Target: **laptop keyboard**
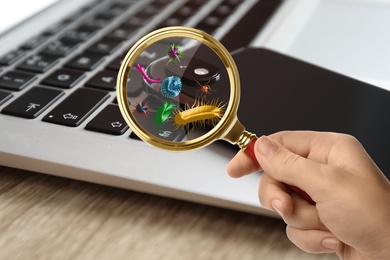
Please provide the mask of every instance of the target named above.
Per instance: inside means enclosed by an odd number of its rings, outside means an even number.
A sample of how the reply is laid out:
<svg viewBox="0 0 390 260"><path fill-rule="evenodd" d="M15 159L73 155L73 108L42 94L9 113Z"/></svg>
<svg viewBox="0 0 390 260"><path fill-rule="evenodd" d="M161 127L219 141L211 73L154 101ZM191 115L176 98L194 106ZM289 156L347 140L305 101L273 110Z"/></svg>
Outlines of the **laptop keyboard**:
<svg viewBox="0 0 390 260"><path fill-rule="evenodd" d="M245 12L253 12L257 7L267 11L266 18L272 14L279 1L259 1L229 0L217 1L197 0L185 1L163 0L153 1L99 1L49 28L0 58L0 97L1 113L22 118L40 120L43 124L50 123L68 127L79 127L84 121L86 130L112 135L124 135L128 128L121 115L115 97L116 76L122 60L126 52L139 37L152 30L166 26L183 25L198 28L219 38L223 42L224 37L231 40L229 24L225 22L231 19L252 19L253 24L259 19L255 16L247 17ZM264 18L253 28L244 28L246 33L254 35L266 22ZM241 42L236 47L246 46L249 42ZM241 36L236 35L237 40Z"/></svg>

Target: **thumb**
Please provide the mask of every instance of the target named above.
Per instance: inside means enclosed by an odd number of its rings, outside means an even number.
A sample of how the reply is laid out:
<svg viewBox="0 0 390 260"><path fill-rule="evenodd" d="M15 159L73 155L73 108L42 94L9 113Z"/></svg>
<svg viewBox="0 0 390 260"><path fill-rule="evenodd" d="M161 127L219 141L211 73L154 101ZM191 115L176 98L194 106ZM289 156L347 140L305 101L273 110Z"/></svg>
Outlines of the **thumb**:
<svg viewBox="0 0 390 260"><path fill-rule="evenodd" d="M319 190L324 188L323 181L323 174L327 165L318 163L303 157L290 151L279 143L266 136L262 136L257 141L255 145L255 154L258 161L265 173L269 174L274 179L289 185L295 186L307 192L315 200L315 195Z"/></svg>

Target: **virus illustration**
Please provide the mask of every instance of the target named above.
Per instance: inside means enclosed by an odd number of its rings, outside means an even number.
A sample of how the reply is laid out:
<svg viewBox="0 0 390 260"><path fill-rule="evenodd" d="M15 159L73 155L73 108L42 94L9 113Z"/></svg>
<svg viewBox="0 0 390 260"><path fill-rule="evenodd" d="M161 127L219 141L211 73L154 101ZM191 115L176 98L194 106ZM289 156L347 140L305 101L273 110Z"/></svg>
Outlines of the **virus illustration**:
<svg viewBox="0 0 390 260"><path fill-rule="evenodd" d="M164 97L171 98L178 96L181 91L182 87L182 83L180 78L175 76L171 76L169 77L168 77L162 82L161 87L161 92Z"/></svg>
<svg viewBox="0 0 390 260"><path fill-rule="evenodd" d="M135 105L133 105L134 109L132 110L135 115L140 116L148 116L150 112L150 107L148 102L144 103L140 102Z"/></svg>
<svg viewBox="0 0 390 260"><path fill-rule="evenodd" d="M180 44L178 44L172 43L168 48L167 53L170 61L179 61L184 58L181 49Z"/></svg>
<svg viewBox="0 0 390 260"><path fill-rule="evenodd" d="M157 128L167 120L170 116L175 106L173 103L168 102L164 102L164 104L159 107L154 117L154 121L157 127Z"/></svg>
<svg viewBox="0 0 390 260"><path fill-rule="evenodd" d="M196 81L198 85L200 88L197 93L197 96L200 91L201 94L201 98L206 98L207 94L211 92L215 92L217 90L212 89L209 84L210 82L210 80L203 85L197 81Z"/></svg>
<svg viewBox="0 0 390 260"><path fill-rule="evenodd" d="M177 127L177 128L182 127L188 132L191 128L198 128L205 127L207 123L215 126L223 116L225 111L225 106L224 102L220 102L216 99L206 102L197 100L191 108L188 104L183 110L179 109L174 116L174 121Z"/></svg>
<svg viewBox="0 0 390 260"><path fill-rule="evenodd" d="M159 78L155 79L151 79L147 74L144 68L140 64L136 64L136 69L138 69L141 73L143 77L147 82L152 83L158 83L162 80Z"/></svg>

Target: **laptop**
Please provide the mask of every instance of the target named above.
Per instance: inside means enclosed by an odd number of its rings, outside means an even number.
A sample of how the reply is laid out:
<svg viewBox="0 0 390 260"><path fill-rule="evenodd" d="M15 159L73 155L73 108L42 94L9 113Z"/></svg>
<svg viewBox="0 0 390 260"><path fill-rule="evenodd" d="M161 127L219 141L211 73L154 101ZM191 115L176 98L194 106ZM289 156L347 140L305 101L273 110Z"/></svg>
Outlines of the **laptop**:
<svg viewBox="0 0 390 260"><path fill-rule="evenodd" d="M171 0L58 0L20 1L4 4L2 10L8 10L0 19L0 165L22 169L142 192L258 214L274 216L259 204L257 190L261 175L257 173L240 179L231 179L225 172L226 165L238 150L229 144L217 142L206 148L188 152L178 153L167 152L147 145L133 135L120 114L116 100L115 86L118 69L125 54L135 41L152 30L170 25L185 25L206 31L222 42L233 55L238 55L243 48L264 49L279 57L291 57L322 67L377 86L382 91L390 91L389 38L385 33L390 7L389 1L358 0L354 1L342 0ZM244 90L241 103L246 101ZM243 65L246 60L237 56ZM265 54L263 63L267 63Z"/></svg>

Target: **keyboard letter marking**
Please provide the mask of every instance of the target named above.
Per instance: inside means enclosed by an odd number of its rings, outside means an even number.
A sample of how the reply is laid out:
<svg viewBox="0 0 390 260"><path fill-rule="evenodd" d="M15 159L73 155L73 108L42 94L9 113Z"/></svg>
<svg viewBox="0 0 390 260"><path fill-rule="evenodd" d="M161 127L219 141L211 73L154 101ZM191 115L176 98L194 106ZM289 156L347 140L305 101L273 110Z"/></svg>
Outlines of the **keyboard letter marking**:
<svg viewBox="0 0 390 260"><path fill-rule="evenodd" d="M66 113L68 114L64 114L63 117L65 119L69 119L74 120L78 118L78 116L76 115L70 114L72 113Z"/></svg>
<svg viewBox="0 0 390 260"><path fill-rule="evenodd" d="M26 112L30 111L32 108L34 110L38 107L40 107L40 104L30 103L29 104L27 107L27 108Z"/></svg>

